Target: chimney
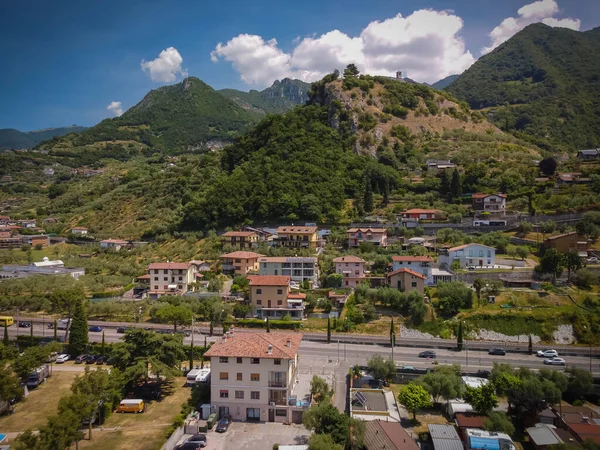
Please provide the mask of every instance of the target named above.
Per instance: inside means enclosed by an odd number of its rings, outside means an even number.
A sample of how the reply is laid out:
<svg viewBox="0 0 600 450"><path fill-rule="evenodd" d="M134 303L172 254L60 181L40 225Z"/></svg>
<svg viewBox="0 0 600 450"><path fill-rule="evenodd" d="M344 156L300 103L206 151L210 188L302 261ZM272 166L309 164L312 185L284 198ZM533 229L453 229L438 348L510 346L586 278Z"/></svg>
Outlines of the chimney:
<svg viewBox="0 0 600 450"><path fill-rule="evenodd" d="M270 344L269 343L267 353L270 354L272 354L273 350L273 346Z"/></svg>
<svg viewBox="0 0 600 450"><path fill-rule="evenodd" d="M224 344L227 340L227 338L224 334L222 337L222 341Z"/></svg>
<svg viewBox="0 0 600 450"><path fill-rule="evenodd" d="M286 346L290 348L291 348L291 341L289 338L286 342Z"/></svg>

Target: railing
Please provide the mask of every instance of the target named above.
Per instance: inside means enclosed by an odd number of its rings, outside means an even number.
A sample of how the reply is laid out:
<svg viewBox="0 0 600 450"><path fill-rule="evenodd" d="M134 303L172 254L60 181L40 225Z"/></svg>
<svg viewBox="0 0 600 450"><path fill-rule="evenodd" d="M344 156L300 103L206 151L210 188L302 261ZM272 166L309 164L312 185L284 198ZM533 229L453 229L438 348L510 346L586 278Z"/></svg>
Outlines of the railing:
<svg viewBox="0 0 600 450"><path fill-rule="evenodd" d="M269 380L268 385L268 387L281 388L287 388L287 384L285 381Z"/></svg>
<svg viewBox="0 0 600 450"><path fill-rule="evenodd" d="M287 402L285 398L283 399L273 399L269 398L269 402L270 404L273 403L277 406L287 406Z"/></svg>

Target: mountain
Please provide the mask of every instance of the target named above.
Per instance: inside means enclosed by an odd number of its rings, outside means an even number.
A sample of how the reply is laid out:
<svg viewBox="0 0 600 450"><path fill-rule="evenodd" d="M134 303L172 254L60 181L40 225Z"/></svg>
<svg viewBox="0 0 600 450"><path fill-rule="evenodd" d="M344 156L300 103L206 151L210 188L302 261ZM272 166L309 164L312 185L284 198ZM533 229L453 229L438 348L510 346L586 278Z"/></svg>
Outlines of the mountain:
<svg viewBox="0 0 600 450"><path fill-rule="evenodd" d="M505 131L509 131L532 141L550 151L569 151L600 146L600 28L585 32L552 27L539 23L527 27L490 53L482 57L446 89L458 98L467 102L473 109L483 109L488 117Z"/></svg>
<svg viewBox="0 0 600 450"><path fill-rule="evenodd" d="M74 125L69 127L52 128L41 130L26 132L21 132L15 129L0 129L0 149L28 149L33 147L42 141L65 135L70 133L82 131L87 128Z"/></svg>
<svg viewBox="0 0 600 450"><path fill-rule="evenodd" d="M455 75L451 75L436 82L431 85L434 88L440 90L444 89L454 82L460 75L456 74Z"/></svg>
<svg viewBox="0 0 600 450"><path fill-rule="evenodd" d="M303 104L308 100L308 94L311 84L302 81L286 78L280 81L276 80L271 87L267 88L262 91L253 90L246 92L233 89L224 89L217 91L221 94L234 101L245 109L257 112L261 114L278 113L283 113L292 108L298 105Z"/></svg>

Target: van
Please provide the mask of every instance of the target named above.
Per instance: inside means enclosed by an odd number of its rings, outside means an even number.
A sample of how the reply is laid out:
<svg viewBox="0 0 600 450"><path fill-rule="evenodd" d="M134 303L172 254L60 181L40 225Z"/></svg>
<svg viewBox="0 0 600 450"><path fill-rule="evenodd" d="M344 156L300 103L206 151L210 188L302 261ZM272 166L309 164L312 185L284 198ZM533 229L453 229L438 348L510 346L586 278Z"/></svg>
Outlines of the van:
<svg viewBox="0 0 600 450"><path fill-rule="evenodd" d="M126 399L121 401L117 409L117 413L131 412L132 413L143 413L145 410L145 402L141 399Z"/></svg>
<svg viewBox="0 0 600 450"><path fill-rule="evenodd" d="M70 324L70 319L66 318L68 319L58 319L57 322L57 329L60 330L66 330L69 328Z"/></svg>

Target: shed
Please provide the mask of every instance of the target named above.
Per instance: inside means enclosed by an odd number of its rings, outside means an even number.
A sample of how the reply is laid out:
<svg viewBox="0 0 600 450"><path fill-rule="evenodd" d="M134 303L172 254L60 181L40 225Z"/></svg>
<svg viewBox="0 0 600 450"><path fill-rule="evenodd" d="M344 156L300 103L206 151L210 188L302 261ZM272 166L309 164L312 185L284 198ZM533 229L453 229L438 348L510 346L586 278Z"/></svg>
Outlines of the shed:
<svg viewBox="0 0 600 450"><path fill-rule="evenodd" d="M428 424L428 428L433 442L434 450L464 450L463 444L454 426L450 425L436 424Z"/></svg>

